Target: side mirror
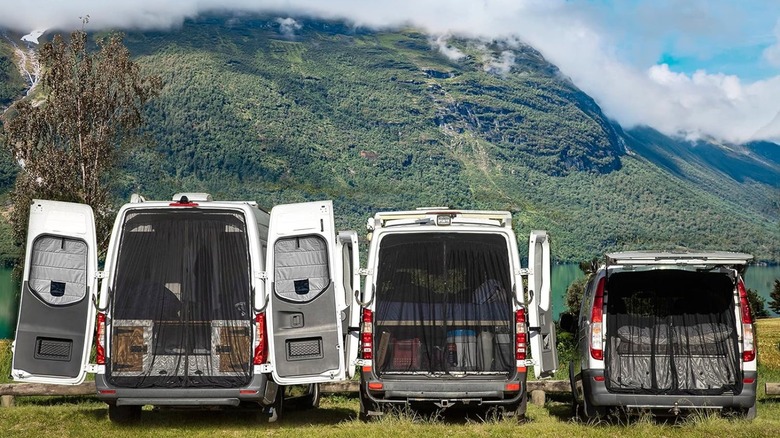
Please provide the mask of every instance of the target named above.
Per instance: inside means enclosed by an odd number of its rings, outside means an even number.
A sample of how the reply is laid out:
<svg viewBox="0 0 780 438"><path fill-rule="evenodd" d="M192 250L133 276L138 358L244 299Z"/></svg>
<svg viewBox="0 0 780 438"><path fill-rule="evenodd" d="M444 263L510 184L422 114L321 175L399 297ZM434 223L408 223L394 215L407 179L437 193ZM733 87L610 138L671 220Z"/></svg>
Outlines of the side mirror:
<svg viewBox="0 0 780 438"><path fill-rule="evenodd" d="M565 312L567 313L561 313L559 323L560 328L565 331L571 333L575 333L577 329L577 321L574 315L571 313Z"/></svg>

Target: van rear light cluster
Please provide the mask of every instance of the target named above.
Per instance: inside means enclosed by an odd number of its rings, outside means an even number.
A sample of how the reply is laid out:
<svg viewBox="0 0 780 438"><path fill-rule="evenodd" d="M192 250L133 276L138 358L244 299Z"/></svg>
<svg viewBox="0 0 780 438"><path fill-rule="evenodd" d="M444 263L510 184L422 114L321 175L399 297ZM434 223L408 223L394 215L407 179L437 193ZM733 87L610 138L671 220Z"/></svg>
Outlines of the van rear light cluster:
<svg viewBox="0 0 780 438"><path fill-rule="evenodd" d="M266 317L265 313L258 313L255 319L256 325L257 343L254 350L253 363L255 365L261 365L267 362L267 347L266 324Z"/></svg>
<svg viewBox="0 0 780 438"><path fill-rule="evenodd" d="M590 353L593 359L599 360L603 360L603 311L604 299L605 277L602 277L598 283L591 312L590 337Z"/></svg>
<svg viewBox="0 0 780 438"><path fill-rule="evenodd" d="M526 359L527 351L527 333L525 309L520 309L516 311L515 318L516 323L515 330L516 338L515 343L516 361L523 361Z"/></svg>
<svg viewBox="0 0 780 438"><path fill-rule="evenodd" d="M360 335L361 359L373 359L373 311L364 308L362 311L362 321Z"/></svg>
<svg viewBox="0 0 780 438"><path fill-rule="evenodd" d="M743 347L742 360L745 362L749 362L755 360L756 356L756 347L754 343L753 324L749 302L747 296L747 292L743 280L739 278L737 285L739 295L742 327L742 337Z"/></svg>
<svg viewBox="0 0 780 438"><path fill-rule="evenodd" d="M100 311L97 315L96 340L96 363L99 365L105 365L106 362L105 347L106 321L106 314Z"/></svg>

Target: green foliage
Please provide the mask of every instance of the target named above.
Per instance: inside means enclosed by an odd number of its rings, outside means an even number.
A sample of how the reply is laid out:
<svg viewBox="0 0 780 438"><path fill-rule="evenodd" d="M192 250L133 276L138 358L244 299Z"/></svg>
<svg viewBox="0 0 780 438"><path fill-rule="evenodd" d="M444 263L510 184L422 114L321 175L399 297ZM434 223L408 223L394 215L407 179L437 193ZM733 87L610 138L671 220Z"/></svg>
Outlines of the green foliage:
<svg viewBox="0 0 780 438"><path fill-rule="evenodd" d="M774 312L780 314L780 280L777 278L774 282L772 291L770 293L770 300L768 304L769 308Z"/></svg>
<svg viewBox="0 0 780 438"><path fill-rule="evenodd" d="M762 297L755 291L751 289L747 289L747 296L751 312L754 318L764 318L770 316L765 306L766 300Z"/></svg>
<svg viewBox="0 0 780 438"><path fill-rule="evenodd" d="M44 101L35 104L28 99L18 100L3 117L3 143L24 165L17 179L13 194L14 208L12 218L15 240L20 246L24 241L29 206L33 198L40 198L79 202L91 205L95 211L99 241L106 242L113 219L109 195L111 187L109 176L115 166L118 148L122 142L126 142L141 123L144 104L160 89L159 77L141 77L139 66L132 61L120 35L114 34L98 41L99 51L89 52L86 32L74 31L66 43L59 34L40 48L39 55L43 73L40 80Z"/></svg>
<svg viewBox="0 0 780 438"><path fill-rule="evenodd" d="M23 93L25 85L23 80L14 61L13 47L0 40L0 110L6 108L16 99L20 97Z"/></svg>

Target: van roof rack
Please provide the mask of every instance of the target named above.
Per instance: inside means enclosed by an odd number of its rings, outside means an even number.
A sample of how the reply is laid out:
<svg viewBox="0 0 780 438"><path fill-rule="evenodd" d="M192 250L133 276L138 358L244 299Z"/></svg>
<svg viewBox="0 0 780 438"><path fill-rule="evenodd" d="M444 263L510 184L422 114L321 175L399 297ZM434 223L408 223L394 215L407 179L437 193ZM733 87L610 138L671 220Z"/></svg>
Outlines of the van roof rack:
<svg viewBox="0 0 780 438"><path fill-rule="evenodd" d="M437 216L449 216L451 224L471 224L490 225L511 228L512 215L509 211L465 210L455 210L444 207L433 207L431 208L419 208L414 210L404 211L382 212L376 213L373 220L369 219L368 227L373 229L397 225L402 225L418 223L426 223L437 224Z"/></svg>

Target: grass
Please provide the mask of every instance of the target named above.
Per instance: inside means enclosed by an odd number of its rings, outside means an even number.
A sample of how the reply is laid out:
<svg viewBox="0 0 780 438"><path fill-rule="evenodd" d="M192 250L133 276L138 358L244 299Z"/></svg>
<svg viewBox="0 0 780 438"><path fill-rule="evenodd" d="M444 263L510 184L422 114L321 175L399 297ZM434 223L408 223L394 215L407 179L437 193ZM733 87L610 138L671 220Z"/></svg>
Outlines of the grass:
<svg viewBox="0 0 780 438"><path fill-rule="evenodd" d="M358 401L355 396L332 395L324 397L318 410L290 411L277 423L269 423L255 411L174 411L145 409L140 423L130 426L117 426L107 420L106 405L90 397L17 397L15 408L0 408L0 422L3 437L35 437L55 434L60 437L109 435L113 437L136 436L166 437L171 436L279 436L362 437L410 436L419 437L459 436L506 436L522 434L535 437L562 437L577 436L600 437L702 437L719 436L742 437L774 437L780 429L780 397L766 397L763 390L766 381L780 381L780 318L759 320L758 325L760 359L758 417L753 421L725 418L716 415L694 414L677 421L668 421L647 416L616 417L599 424L584 424L572 419L568 395L550 395L545 406L529 405L526 421L520 422L476 414L466 415L462 412L446 411L441 415L424 416L406 411L391 415L374 422L364 423L357 419ZM0 345L0 371L7 372L8 350L7 345Z"/></svg>

